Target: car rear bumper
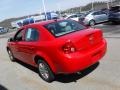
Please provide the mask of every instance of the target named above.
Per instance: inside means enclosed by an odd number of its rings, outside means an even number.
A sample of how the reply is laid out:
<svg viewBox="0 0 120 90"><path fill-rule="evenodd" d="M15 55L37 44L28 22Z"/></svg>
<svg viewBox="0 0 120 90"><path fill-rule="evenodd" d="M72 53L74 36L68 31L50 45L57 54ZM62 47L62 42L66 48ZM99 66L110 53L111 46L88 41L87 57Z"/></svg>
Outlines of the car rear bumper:
<svg viewBox="0 0 120 90"><path fill-rule="evenodd" d="M65 59L61 58L62 62L60 66L59 64L59 72L57 73L63 73L67 74L71 73L75 73L89 67L90 66L94 64L100 60L105 54L106 53L107 45L106 40L102 40L104 41L99 45L89 50L80 52L80 51L75 53L69 54L71 55L67 55L63 58Z"/></svg>

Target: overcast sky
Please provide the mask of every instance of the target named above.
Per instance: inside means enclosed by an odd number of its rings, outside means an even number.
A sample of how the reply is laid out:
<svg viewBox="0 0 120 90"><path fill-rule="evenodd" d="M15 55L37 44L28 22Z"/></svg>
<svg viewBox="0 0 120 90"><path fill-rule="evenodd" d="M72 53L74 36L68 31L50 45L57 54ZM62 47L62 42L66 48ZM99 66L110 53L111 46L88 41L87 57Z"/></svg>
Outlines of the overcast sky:
<svg viewBox="0 0 120 90"><path fill-rule="evenodd" d="M17 17L26 15L38 13L43 11L42 0L0 0L0 21L5 19L13 17ZM82 6L87 4L93 1L108 1L106 0L45 0L46 10L49 11L58 10L60 8L61 10L65 10L65 9L77 6Z"/></svg>

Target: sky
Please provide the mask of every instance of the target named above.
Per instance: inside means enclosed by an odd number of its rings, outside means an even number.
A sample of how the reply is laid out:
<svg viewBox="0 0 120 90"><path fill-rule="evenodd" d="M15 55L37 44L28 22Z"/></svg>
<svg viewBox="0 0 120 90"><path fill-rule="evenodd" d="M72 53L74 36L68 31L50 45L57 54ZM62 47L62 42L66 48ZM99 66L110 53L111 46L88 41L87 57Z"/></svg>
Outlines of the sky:
<svg viewBox="0 0 120 90"><path fill-rule="evenodd" d="M43 7L42 0L0 0L0 21L4 20L5 19L11 18L18 17L26 15L34 14L39 13L44 11ZM69 8L79 6L83 6L93 1L107 1L105 0L43 0L45 1L46 11L60 10L64 10Z"/></svg>

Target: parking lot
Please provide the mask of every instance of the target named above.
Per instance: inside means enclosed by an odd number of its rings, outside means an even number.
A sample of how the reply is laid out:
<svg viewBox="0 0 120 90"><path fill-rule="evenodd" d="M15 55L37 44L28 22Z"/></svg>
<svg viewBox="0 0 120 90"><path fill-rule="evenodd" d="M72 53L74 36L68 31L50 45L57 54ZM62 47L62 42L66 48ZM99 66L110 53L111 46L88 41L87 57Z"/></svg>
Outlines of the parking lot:
<svg viewBox="0 0 120 90"><path fill-rule="evenodd" d="M108 44L108 48L107 53L103 59L99 62L85 70L80 74L64 75L58 75L55 81L51 83L44 82L39 76L36 69L18 61L16 62L10 62L9 58L6 51L6 43L8 38L11 37L14 32L9 33L1 35L0 36L0 85L7 89L3 89L6 90L48 90L90 90L120 90L120 78L119 80L120 74L120 52L119 54L120 48L119 49L120 43L120 25L108 24L109 23L105 24L96 25L95 28L99 28L103 29L104 35L104 36L106 39Z"/></svg>

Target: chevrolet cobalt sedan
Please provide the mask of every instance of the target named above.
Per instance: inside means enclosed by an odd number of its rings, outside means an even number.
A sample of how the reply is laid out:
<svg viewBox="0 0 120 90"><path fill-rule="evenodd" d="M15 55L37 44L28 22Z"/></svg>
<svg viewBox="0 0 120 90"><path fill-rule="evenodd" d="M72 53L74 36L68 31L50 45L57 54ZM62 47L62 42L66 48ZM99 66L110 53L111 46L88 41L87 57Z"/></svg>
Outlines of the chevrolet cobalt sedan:
<svg viewBox="0 0 120 90"><path fill-rule="evenodd" d="M81 20L82 20L85 25L88 25L93 26L93 25L105 22L109 21L108 20L108 14L106 12L99 10L101 11L94 11L86 12L83 16L78 19Z"/></svg>
<svg viewBox="0 0 120 90"><path fill-rule="evenodd" d="M50 82L54 80L55 79L55 75L60 74L67 74L76 73L96 63L97 62L105 55L107 46L106 40L103 38L103 34L101 30L99 29L94 29L86 27L73 20L52 20L48 21L44 21L37 23L27 25L20 28L14 36L8 40L7 46L7 50L11 61L18 60L38 68L39 74L42 79L48 82Z"/></svg>

